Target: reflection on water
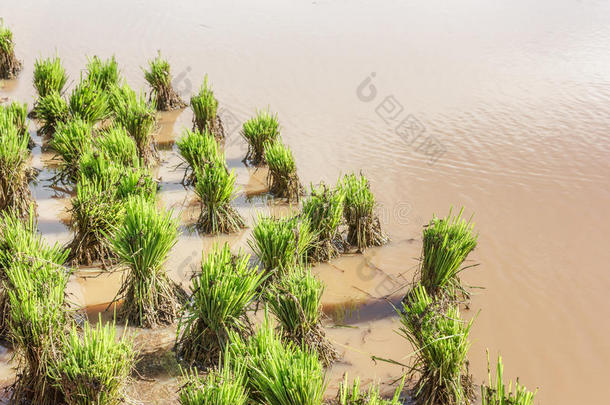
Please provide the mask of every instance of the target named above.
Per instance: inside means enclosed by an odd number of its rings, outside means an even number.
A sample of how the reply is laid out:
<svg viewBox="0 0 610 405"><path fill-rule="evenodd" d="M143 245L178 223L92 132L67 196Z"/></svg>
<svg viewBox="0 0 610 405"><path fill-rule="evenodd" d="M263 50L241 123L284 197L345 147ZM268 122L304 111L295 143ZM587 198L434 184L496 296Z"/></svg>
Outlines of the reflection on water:
<svg viewBox="0 0 610 405"><path fill-rule="evenodd" d="M185 101L196 91L207 72L231 127L224 151L242 189L235 205L251 227L258 213L286 215L291 209L266 201L265 172L243 166L244 144L239 137L239 125L259 108L269 107L280 115L283 139L293 149L302 183L334 182L343 172L363 170L370 179L393 243L360 256L345 256L313 269L327 283L323 299L328 316L351 327L327 329L330 336L346 357L329 372L331 392L344 371L365 381L392 381L402 372L393 366L371 362L371 354L402 359L412 350L393 331L398 324L382 303L400 296L399 289L411 280L419 256L421 227L433 214L445 215L451 207L465 206L481 234L472 259L482 264L464 274L465 282L486 288L474 292L471 314L481 310L474 324L470 362L476 383L486 377L485 349L504 355L507 376L531 387L540 386L539 402L556 404L599 403L610 354L607 338L610 324L598 321L610 317L607 236L610 232L608 179L610 175L610 49L609 2L562 0L496 2L473 0L459 2L281 1L207 3L188 1L173 5L170 11L160 0L127 3L110 0L102 4L72 1L54 2L4 0L1 14L14 31L24 68L19 80L3 83L0 96L33 103L32 72L34 59L58 53L65 63L72 88L89 56L115 54L129 83L136 88L146 88L141 68L160 48L171 61L177 87ZM158 136L163 162L158 171L161 204L180 214L185 226L197 215L193 192L180 186L183 174L174 143L184 128L192 127L189 109L162 115ZM49 240L66 244L71 236L66 224L69 195L53 189L48 179L53 175L51 157L41 150L42 140L35 135L34 166L42 171L32 190L38 202L41 230ZM186 230L166 266L175 280L185 282L215 241ZM95 278L74 278L70 287L81 305L99 305L113 299L121 273ZM152 398L175 398L175 379L139 382ZM247 250L248 231L218 239ZM357 88L368 76L375 96L358 97ZM431 149L440 145L445 152L432 162ZM0 365L0 377L11 372Z"/></svg>

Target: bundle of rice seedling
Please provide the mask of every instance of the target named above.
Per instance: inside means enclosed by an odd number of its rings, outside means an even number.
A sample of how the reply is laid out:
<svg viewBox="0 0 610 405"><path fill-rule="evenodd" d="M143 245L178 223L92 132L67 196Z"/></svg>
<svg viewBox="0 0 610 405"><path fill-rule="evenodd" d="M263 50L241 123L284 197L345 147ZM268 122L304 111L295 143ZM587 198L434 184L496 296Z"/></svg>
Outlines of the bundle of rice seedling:
<svg viewBox="0 0 610 405"><path fill-rule="evenodd" d="M308 256L314 261L325 262L339 255L344 248L344 243L339 231L339 227L343 221L344 201L344 195L342 191L337 189L332 190L323 183L317 188L312 185L310 188L310 196L304 201L302 211L304 216L308 218L317 237L317 243L314 244Z"/></svg>
<svg viewBox="0 0 610 405"><path fill-rule="evenodd" d="M324 288L323 283L307 270L299 266L288 269L283 275L272 282L264 295L265 300L273 314L279 321L286 339L298 346L306 345L317 352L322 362L328 367L338 357L338 353L326 338L321 322L321 298Z"/></svg>
<svg viewBox="0 0 610 405"><path fill-rule="evenodd" d="M321 405L326 387L324 369L315 351L306 347L296 346L290 342L284 343L280 337L281 331L276 333L272 324L265 315L265 320L255 333L246 340L233 331L230 335L230 342L228 349L232 357L241 361L245 362L247 380L246 384L250 391L250 398L255 403L269 405L292 405L296 404Z"/></svg>
<svg viewBox="0 0 610 405"><path fill-rule="evenodd" d="M114 56L103 62L99 57L95 56L89 60L87 66L87 81L95 85L95 87L99 88L103 91L108 91L114 86L119 86L121 79L121 77L117 63Z"/></svg>
<svg viewBox="0 0 610 405"><path fill-rule="evenodd" d="M70 113L72 118L79 118L84 121L94 124L108 117L109 115L109 105L108 96L100 84L86 80L82 80L74 89L71 94L69 101Z"/></svg>
<svg viewBox="0 0 610 405"><path fill-rule="evenodd" d="M401 404L400 395L404 387L404 377L395 391L391 400L386 400L381 397L378 385L372 383L367 392L360 392L360 379L357 377L353 382L351 386L348 384L347 373L346 373L343 381L340 386L336 402L337 405L397 405Z"/></svg>
<svg viewBox="0 0 610 405"><path fill-rule="evenodd" d="M59 57L55 56L54 58L50 58L43 60L37 59L34 64L33 83L39 97L42 98L47 96L54 92L58 94L61 94L67 81L67 75Z"/></svg>
<svg viewBox="0 0 610 405"><path fill-rule="evenodd" d="M92 125L79 119L74 119L64 123L60 123L57 127L54 136L50 142L50 145L58 155L61 162L59 168L60 172L59 176L62 181L66 181L75 182L78 178L79 165L80 159L84 153L92 149L94 142Z"/></svg>
<svg viewBox="0 0 610 405"><path fill-rule="evenodd" d="M11 209L17 210L21 216L25 216L30 208L31 194L28 184L32 172L28 165L30 153L28 149L29 134L20 133L19 129L11 123L2 122L0 129L0 211Z"/></svg>
<svg viewBox="0 0 610 405"><path fill-rule="evenodd" d="M287 199L288 202L294 201L298 202L304 191L297 175L295 162L291 150L280 142L276 141L265 144L265 159L269 167L269 170L267 179L270 191L275 197Z"/></svg>
<svg viewBox="0 0 610 405"><path fill-rule="evenodd" d="M2 20L0 20L0 79L11 79L17 76L23 64L15 57L14 47L13 34L9 28L5 26Z"/></svg>
<svg viewBox="0 0 610 405"><path fill-rule="evenodd" d="M185 130L182 137L176 143L180 154L186 165L185 173L183 183L194 183L196 170L204 170L205 167L211 165L225 167L225 159L224 155L220 150L218 143L211 132L207 131L201 132L197 131Z"/></svg>
<svg viewBox="0 0 610 405"><path fill-rule="evenodd" d="M168 111L186 107L186 104L175 91L172 86L172 78L170 72L170 66L168 61L162 58L160 51L156 58L150 61L149 62L149 70L144 72L145 78L153 90L157 108L162 111Z"/></svg>
<svg viewBox="0 0 610 405"><path fill-rule="evenodd" d="M491 370L489 366L489 357L488 360L488 367L489 385L481 384L481 401L482 405L533 405L536 392L531 392L525 387L520 384L518 379L516 380L514 393L512 387L512 382L509 382L508 389L503 380L503 366L502 359L499 355L497 362L496 375L496 380L494 384L492 381Z"/></svg>
<svg viewBox="0 0 610 405"><path fill-rule="evenodd" d="M131 196L139 196L151 202L155 201L158 185L148 170L143 168L126 168L122 174L123 174L116 187L116 197L125 201Z"/></svg>
<svg viewBox="0 0 610 405"><path fill-rule="evenodd" d="M232 360L230 354L226 352L223 362L223 366L215 369L210 372L204 377L199 375L195 369L184 375L184 383L181 388L179 394L180 405L246 405L248 402L248 395L246 387L245 363Z"/></svg>
<svg viewBox="0 0 610 405"><path fill-rule="evenodd" d="M225 137L224 129L220 118L217 113L218 111L218 102L212 90L208 85L206 75L199 93L191 97L190 104L193 111L193 130L197 130L202 133L207 130L213 134L216 139L224 139Z"/></svg>
<svg viewBox="0 0 610 405"><path fill-rule="evenodd" d="M48 373L48 368L55 354L66 325L65 288L70 274L65 269L47 261L35 258L26 260L17 260L6 270L7 280L4 285L9 299L10 315L8 320L10 341L13 343L18 361L18 379L13 388L12 403L56 404L61 396L53 389Z"/></svg>
<svg viewBox="0 0 610 405"><path fill-rule="evenodd" d="M273 143L280 138L280 129L277 114L272 114L268 111L258 111L256 117L246 121L243 125L241 134L248 144L248 151L244 160L249 162L254 165L261 165L265 163L265 146Z"/></svg>
<svg viewBox="0 0 610 405"><path fill-rule="evenodd" d="M184 313L178 325L177 340L176 346L178 355L186 362L205 368L217 363L220 355L227 345L229 332L234 331L242 336L250 333L250 326L246 312L249 306L255 298L262 281L262 275L258 273L256 267L249 267L249 255L232 256L229 246L225 244L222 248L216 246L202 261L201 272L193 280L192 294L184 309Z"/></svg>
<svg viewBox="0 0 610 405"><path fill-rule="evenodd" d="M362 175L349 174L344 176L337 187L344 193L344 215L348 228L347 242L361 251L370 246L379 246L387 242L388 238L382 231L380 221L374 211L376 205L374 196L370 189L368 179Z"/></svg>
<svg viewBox="0 0 610 405"><path fill-rule="evenodd" d="M133 342L124 335L116 340L115 324L108 324L102 325L101 316L94 328L86 321L81 333L74 324L67 337L63 339L57 358L54 358L49 367L49 375L54 384L61 392L67 405L83 405L87 404L104 405L112 405L123 403L125 398L125 387L134 365L135 353L133 347Z"/></svg>
<svg viewBox="0 0 610 405"><path fill-rule="evenodd" d="M105 267L112 263L115 257L109 236L114 227L121 223L124 212L123 202L116 198L116 190L109 185L118 183L118 175L108 171L104 178L90 177L82 173L76 189L76 196L72 199L70 212L72 220L71 224L74 234L73 240L69 244L70 253L69 260L75 264L90 265L99 261ZM117 176L110 180L111 175Z"/></svg>
<svg viewBox="0 0 610 405"><path fill-rule="evenodd" d="M234 171L227 173L226 167L221 167L217 165L207 166L203 171L196 169L195 192L202 206L202 209L197 224L197 228L202 232L211 234L236 232L245 227L245 223L242 217L233 207L230 202L235 198L234 191L235 175Z"/></svg>
<svg viewBox="0 0 610 405"><path fill-rule="evenodd" d="M120 259L122 265L128 268L117 298L123 301L119 311L120 317L129 321L132 325L144 327L153 327L172 323L176 317L178 308L177 287L169 278L163 267L170 251L177 242L178 234L178 221L172 217L172 211L159 212L153 203L141 197L130 197L126 204L126 213L119 227L115 230L112 240L113 249Z"/></svg>
<svg viewBox="0 0 610 405"><path fill-rule="evenodd" d="M417 372L419 377L412 391L412 395L418 404L430 405L435 404L461 405L468 403L473 396L472 383L467 367L467 355L470 345L468 339L473 320L468 322L461 320L458 305L437 303L428 294L423 286L419 285L411 291L408 303L403 304L402 311L398 311L402 326L399 331L412 345L415 351L415 360L412 369Z"/></svg>
<svg viewBox="0 0 610 405"><path fill-rule="evenodd" d="M52 135L54 132L57 125L62 122L66 122L70 116L70 107L64 98L57 92L52 91L50 93L40 98L39 99L34 109L35 116L41 124L39 131L42 135Z"/></svg>
<svg viewBox="0 0 610 405"><path fill-rule="evenodd" d="M141 166L138 149L134 139L128 133L123 127L117 126L113 126L105 130L101 131L100 135L95 140L95 144L100 155L106 159L120 166L128 168Z"/></svg>
<svg viewBox="0 0 610 405"><path fill-rule="evenodd" d="M258 258L264 270L269 274L281 272L290 267L299 264L304 264L307 260L307 253L315 241L316 235L312 230L310 222L305 218L294 217L281 219L282 218L266 217L260 216L252 232L252 238L247 242Z"/></svg>
<svg viewBox="0 0 610 405"><path fill-rule="evenodd" d="M421 259L420 273L421 283L426 289L429 294L436 295L442 292L454 298L459 291L468 296L466 290L462 287L458 276L462 265L468 254L476 247L478 235L473 234L473 224L461 218L463 209L457 216L452 218L451 213L445 218L434 217L424 229L423 234L422 261Z"/></svg>
<svg viewBox="0 0 610 405"><path fill-rule="evenodd" d="M154 101L147 103L143 94L138 95L127 86L113 88L111 95L111 105L114 112L116 122L126 129L130 136L135 140L139 155L146 166L150 165L158 159L157 153L153 143L153 133L156 123L156 109Z"/></svg>
<svg viewBox="0 0 610 405"><path fill-rule="evenodd" d="M5 125L13 125L17 128L18 132L22 134L26 134L28 130L26 121L27 117L27 104L14 101L7 105L0 105L0 128L4 128ZM1 132L0 136L2 136Z"/></svg>

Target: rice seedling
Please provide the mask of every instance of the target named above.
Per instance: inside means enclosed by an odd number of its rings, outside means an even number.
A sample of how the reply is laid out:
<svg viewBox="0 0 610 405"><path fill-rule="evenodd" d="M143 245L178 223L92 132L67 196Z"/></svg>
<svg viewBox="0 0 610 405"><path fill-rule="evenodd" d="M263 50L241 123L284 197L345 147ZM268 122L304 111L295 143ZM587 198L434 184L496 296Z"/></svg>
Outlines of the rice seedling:
<svg viewBox="0 0 610 405"><path fill-rule="evenodd" d="M360 387L360 379L356 377L351 386L348 383L347 372L344 377L344 381L340 385L336 403L338 405L401 405L400 395L404 387L404 377L395 391L391 400L386 400L381 397L379 387L378 385L372 383L367 392L361 392Z"/></svg>
<svg viewBox="0 0 610 405"><path fill-rule="evenodd" d="M344 193L344 217L348 226L347 242L361 251L370 246L379 246L387 242L388 238L382 231L380 221L374 211L376 204L375 197L371 191L368 180L365 176L361 175L350 174L344 176L337 187Z"/></svg>
<svg viewBox="0 0 610 405"><path fill-rule="evenodd" d="M225 167L225 159L224 155L221 151L217 141L209 131L200 132L197 130L185 130L181 138L176 143L177 147L186 167L183 183L190 184L195 183L195 170L202 170L209 165L213 165Z"/></svg>
<svg viewBox="0 0 610 405"><path fill-rule="evenodd" d="M234 193L235 175L234 171L227 173L226 167L221 167L217 165L212 165L203 170L196 169L195 192L202 206L201 212L197 224L197 228L201 231L208 234L227 233L236 232L245 227L245 223L242 217L234 208L231 204L232 200L235 198Z"/></svg>
<svg viewBox="0 0 610 405"><path fill-rule="evenodd" d="M247 242L256 255L264 270L269 274L273 274L278 272L282 272L292 266L305 263L307 260L307 253L315 241L316 235L312 230L309 220L295 216L290 218L284 218L264 217L260 216L252 232L252 238Z"/></svg>
<svg viewBox="0 0 610 405"><path fill-rule="evenodd" d="M235 332L230 333L230 343L228 350L234 358L245 362L247 379L247 385L250 391L250 397L254 403L270 405L321 405L326 386L324 369L315 351L306 347L296 346L290 342L285 343L280 339L281 331L276 333L272 324L265 314L265 320L253 335L245 340Z"/></svg>
<svg viewBox="0 0 610 405"><path fill-rule="evenodd" d="M20 134L26 134L28 130L26 121L27 119L27 104L13 101L9 104L4 106L0 105L0 128L4 128L5 125L14 125L17 129ZM0 137L2 134L0 132Z"/></svg>
<svg viewBox="0 0 610 405"><path fill-rule="evenodd" d="M100 136L95 139L95 144L100 155L109 161L126 168L133 167L137 167L141 166L138 149L134 139L128 133L123 127L118 126L114 126L105 130L101 131Z"/></svg>
<svg viewBox="0 0 610 405"><path fill-rule="evenodd" d="M227 347L229 331L234 331L241 335L248 335L251 329L247 316L247 309L256 297L262 281L262 275L258 273L256 267L249 267L249 255L232 256L229 246L225 244L222 248L215 246L209 254L203 257L201 271L193 280L192 295L186 305L178 326L176 347L178 355L186 362L205 368L217 363L222 351Z"/></svg>
<svg viewBox="0 0 610 405"><path fill-rule="evenodd" d="M151 202L155 201L158 185L156 181L152 177L149 171L143 168L127 168L122 172L122 176L116 186L116 198L126 201L131 196L138 196Z"/></svg>
<svg viewBox="0 0 610 405"><path fill-rule="evenodd" d="M95 56L89 60L87 66L87 81L103 91L108 91L114 86L118 86L121 81L121 77L118 66L114 56L103 62L99 57Z"/></svg>
<svg viewBox="0 0 610 405"><path fill-rule="evenodd" d="M242 128L241 134L248 144L248 151L244 160L249 162L254 165L261 165L266 163L265 156L265 146L274 142L280 138L280 129L277 114L272 114L268 111L258 111L257 116L245 122Z"/></svg>
<svg viewBox="0 0 610 405"><path fill-rule="evenodd" d="M294 201L298 202L304 191L297 175L295 162L291 150L279 141L266 143L264 147L265 152L264 156L269 168L267 180L271 194L278 198L284 198L289 202Z"/></svg>
<svg viewBox="0 0 610 405"><path fill-rule="evenodd" d="M22 67L22 63L16 58L14 50L13 32L9 28L5 26L3 21L0 18L0 79L11 79L16 77Z"/></svg>
<svg viewBox="0 0 610 405"><path fill-rule="evenodd" d="M186 104L175 91L172 86L172 77L170 71L170 65L168 61L162 57L160 51L154 60L149 61L149 70L144 71L145 78L153 90L157 108L162 111L167 111L184 108Z"/></svg>
<svg viewBox="0 0 610 405"><path fill-rule="evenodd" d="M94 328L86 321L81 333L74 324L69 333L63 340L57 357L52 360L49 366L49 375L54 384L61 392L67 405L116 405L124 402L125 396L124 390L134 364L135 354L132 341L123 334L117 342L115 324L102 324L101 317Z"/></svg>
<svg viewBox="0 0 610 405"><path fill-rule="evenodd" d="M519 380L516 380L514 393L512 387L512 382L509 382L507 389L503 379L503 367L502 358L499 356L497 360L496 375L496 379L495 384L492 380L491 370L489 364L489 353L488 355L488 367L489 385L481 384L481 401L482 405L533 405L536 392L528 391L526 387L520 385Z"/></svg>
<svg viewBox="0 0 610 405"><path fill-rule="evenodd" d="M127 86L113 88L111 95L111 105L114 112L116 122L126 129L130 136L135 140L140 159L148 166L155 162L158 158L156 150L153 143L153 133L156 123L156 109L154 101L147 103L143 94L138 95Z"/></svg>
<svg viewBox="0 0 610 405"><path fill-rule="evenodd" d="M50 140L50 145L58 155L60 161L59 174L59 178L63 181L75 182L78 178L79 164L82 155L93 148L93 130L92 125L79 119L75 119L58 125L54 137Z"/></svg>
<svg viewBox="0 0 610 405"><path fill-rule="evenodd" d="M321 322L321 298L324 288L323 283L314 276L309 270L297 266L289 269L280 277L273 281L269 286L264 295L265 301L268 305L271 312L279 321L284 334L284 338L298 346L305 345L316 351L325 366L329 366L338 356L337 352L326 338Z"/></svg>
<svg viewBox="0 0 610 405"><path fill-rule="evenodd" d="M8 320L10 340L13 343L18 361L18 379L13 388L12 403L56 404L59 398L51 383L48 373L48 368L66 326L65 289L70 273L65 269L47 261L35 259L17 260L6 270L7 280L4 285L9 299L10 315Z"/></svg>
<svg viewBox="0 0 610 405"><path fill-rule="evenodd" d="M461 271L461 267L468 254L476 247L478 236L473 233L473 224L469 221L462 219L462 209L456 217L451 217L451 211L446 218L438 218L434 217L424 229L423 234L422 261L421 259L420 273L421 283L426 289L429 294L436 295L443 293L455 298L457 292L461 292L467 296L466 290L462 287L458 276Z"/></svg>
<svg viewBox="0 0 610 405"><path fill-rule="evenodd" d="M127 320L133 325L143 327L151 327L172 323L176 317L178 307L177 286L169 278L163 267L170 251L177 242L178 234L178 222L172 217L172 211L159 212L153 203L141 197L130 197L126 203L126 213L120 225L116 229L112 237L112 243L113 249L120 261L128 270L117 297L123 301L119 311L120 317Z"/></svg>
<svg viewBox="0 0 610 405"><path fill-rule="evenodd" d="M122 202L115 197L116 191L109 185L118 183L118 176L112 172L107 172L104 178L90 177L82 173L76 188L76 196L72 199L70 211L74 236L68 247L70 251L69 261L76 264L90 265L99 261L105 267L112 263L116 257L111 247L111 242L108 235L122 220L124 209ZM114 179L109 177L115 175Z"/></svg>
<svg viewBox="0 0 610 405"><path fill-rule="evenodd" d="M342 191L337 189L332 190L323 183L318 187L310 186L310 196L304 201L302 211L304 216L308 218L317 237L317 241L312 247L308 255L313 261L326 262L339 255L344 248L344 243L339 231L339 227L343 221L344 201L344 195Z"/></svg>
<svg viewBox="0 0 610 405"><path fill-rule="evenodd" d="M52 93L62 94L63 90L68 78L64 68L59 57L55 55L55 57L42 60L38 59L35 62L33 76L33 84L36 91L40 98L46 97Z"/></svg>
<svg viewBox="0 0 610 405"><path fill-rule="evenodd" d="M108 117L109 115L109 103L107 94L101 86L102 85L91 81L83 80L73 89L69 101L70 113L72 118L78 118L91 124L94 124Z"/></svg>
<svg viewBox="0 0 610 405"><path fill-rule="evenodd" d="M3 122L0 130L0 211L11 209L17 210L21 216L25 216L30 208L31 194L28 184L29 179L32 177L32 172L28 165L30 153L28 149L29 134L20 133L19 129L11 123Z"/></svg>
<svg viewBox="0 0 610 405"><path fill-rule="evenodd" d="M197 130L203 134L206 130L213 134L216 139L225 139L225 134L221 119L218 115L218 102L212 90L208 85L207 78L207 74L198 94L191 97L190 104L193 111L193 130Z"/></svg>
<svg viewBox="0 0 610 405"><path fill-rule="evenodd" d="M181 388L179 394L179 400L181 405L246 405L248 402L248 395L246 387L246 382L245 363L232 360L230 354L226 352L223 362L223 366L215 369L208 373L206 377L200 376L195 369L184 375L184 383Z"/></svg>
<svg viewBox="0 0 610 405"><path fill-rule="evenodd" d="M52 135L54 132L57 125L62 122L66 122L70 116L70 108L66 100L57 92L53 91L38 100L34 110L35 115L41 125L39 131L43 135Z"/></svg>
<svg viewBox="0 0 610 405"><path fill-rule="evenodd" d="M419 377L411 393L417 404L431 405L436 404L458 405L467 404L473 396L472 383L467 367L467 355L470 345L468 339L473 320L468 322L461 320L458 305L435 302L423 286L419 285L411 291L409 302L403 305L402 311L398 311L402 325L400 329L401 334L410 342L415 350L415 358L412 370L417 371Z"/></svg>

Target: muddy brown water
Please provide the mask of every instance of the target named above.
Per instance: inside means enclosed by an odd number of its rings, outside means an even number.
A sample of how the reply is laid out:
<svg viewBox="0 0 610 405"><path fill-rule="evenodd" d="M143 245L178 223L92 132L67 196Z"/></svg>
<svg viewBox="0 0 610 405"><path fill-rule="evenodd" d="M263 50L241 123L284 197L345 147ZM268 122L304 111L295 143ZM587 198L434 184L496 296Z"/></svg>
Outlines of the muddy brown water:
<svg viewBox="0 0 610 405"><path fill-rule="evenodd" d="M141 69L159 48L171 62L177 90L188 99L208 73L229 130L225 154L242 190L235 204L251 225L258 212L288 213L291 209L264 198L265 175L240 163L246 149L238 134L239 125L259 108L270 107L280 115L283 139L293 149L303 183L334 182L342 172L363 170L370 179L391 244L359 255L344 256L314 269L325 282L324 306L335 321L348 327L328 327L328 334L345 356L328 374L332 393L343 371L368 381L391 382L402 373L398 367L370 360L371 355L407 361L412 349L394 332L399 323L379 297L399 298L398 286L411 277L421 245L421 226L434 214L445 215L451 206L466 207L466 216L473 214L481 238L471 260L481 264L465 273L467 283L485 288L476 290L468 316L476 315L469 360L476 383L486 379L486 351L504 356L506 376L539 390L537 404L603 404L610 351L610 309L606 297L609 289L610 175L610 3L602 1L551 0L510 2L469 0L453 3L437 1L339 1L181 2L174 4L158 1L55 2L3 0L0 14L13 29L24 70L17 80L4 83L0 96L33 103L32 71L35 58L60 54L74 86L89 56L115 54L129 83L135 88L146 88ZM191 111L163 114L157 139L162 145L160 203L182 213L185 226L193 219L192 194L180 185L182 173L172 168L180 161L172 145L184 127L190 127ZM158 354L142 372L153 377L133 385L133 396L151 404L176 401L176 369L168 353L174 331L164 330L142 335L142 346ZM70 238L65 210L69 196L49 186L53 170L47 155L35 148L33 165L42 171L32 188L38 203L40 230L49 240L67 242ZM246 250L249 231L214 239L191 234L186 230L166 267L175 279L184 281L217 239ZM114 298L121 274L95 276L96 269L81 269L69 285L73 300L82 306L100 306ZM0 380L10 381L12 374L6 349L0 349Z"/></svg>

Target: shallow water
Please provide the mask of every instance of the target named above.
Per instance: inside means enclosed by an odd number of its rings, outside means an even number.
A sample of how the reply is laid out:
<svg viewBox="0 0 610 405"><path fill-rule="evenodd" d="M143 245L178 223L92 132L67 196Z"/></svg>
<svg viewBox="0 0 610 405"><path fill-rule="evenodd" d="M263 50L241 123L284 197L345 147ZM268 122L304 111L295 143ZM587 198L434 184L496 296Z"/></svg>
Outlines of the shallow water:
<svg viewBox="0 0 610 405"><path fill-rule="evenodd" d="M161 0L93 3L73 1L52 2L3 0L0 12L15 33L17 52L26 67L17 81L6 82L0 96L33 103L32 72L34 58L60 54L74 85L89 56L115 54L131 86L145 88L141 67L160 49L171 60L177 90L188 99L208 73L230 131L226 152L230 167L236 170L242 193L236 204L251 225L257 211L289 212L287 207L272 205L262 198L246 199L264 191L265 173L242 166L245 145L237 136L239 125L259 108L270 107L280 115L283 139L294 151L302 182L335 181L342 172L364 170L380 202L380 214L393 242L360 256L343 257L315 269L327 285L323 303L333 318L357 328L330 328L328 334L346 352L345 362L332 368L333 382L344 370L368 380L392 381L402 372L397 367L370 361L370 354L401 359L412 351L393 331L398 324L378 298L393 293L411 278L421 244L421 226L434 214L445 215L451 207L465 206L467 215L473 214L480 234L479 246L470 259L481 264L464 274L468 283L486 288L476 291L469 314L477 314L469 359L476 383L486 379L486 349L504 356L506 375L532 388L539 386L538 404L601 403L610 355L607 292L610 287L608 245L610 188L610 24L610 3L601 1L550 0L509 2L474 0L458 2L344 1L183 2L169 6ZM158 139L163 145L161 203L182 212L194 196L179 185L183 173L172 168L180 161L171 146L183 127L190 127L191 112L164 114ZM49 158L35 149L34 166L43 170L34 189L39 208L41 231L52 241L68 242L70 234L65 225L67 194L49 188ZM167 266L175 280L185 280L214 240L185 233ZM76 301L85 306L111 301L121 277L117 275L75 279L70 286ZM174 376L141 385L148 398L175 398ZM235 248L247 247L248 231L223 238ZM192 207L182 215L186 226L196 214Z"/></svg>

